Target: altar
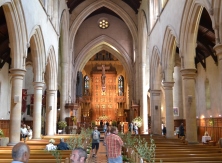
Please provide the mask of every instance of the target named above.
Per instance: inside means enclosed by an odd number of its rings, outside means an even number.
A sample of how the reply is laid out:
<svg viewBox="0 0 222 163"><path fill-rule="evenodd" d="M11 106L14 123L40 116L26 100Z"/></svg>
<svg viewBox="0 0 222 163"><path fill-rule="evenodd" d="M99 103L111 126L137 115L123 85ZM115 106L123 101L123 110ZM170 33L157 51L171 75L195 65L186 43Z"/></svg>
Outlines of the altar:
<svg viewBox="0 0 222 163"><path fill-rule="evenodd" d="M208 143L206 142L211 140L211 137L209 136L202 136L202 143L205 143L203 144Z"/></svg>

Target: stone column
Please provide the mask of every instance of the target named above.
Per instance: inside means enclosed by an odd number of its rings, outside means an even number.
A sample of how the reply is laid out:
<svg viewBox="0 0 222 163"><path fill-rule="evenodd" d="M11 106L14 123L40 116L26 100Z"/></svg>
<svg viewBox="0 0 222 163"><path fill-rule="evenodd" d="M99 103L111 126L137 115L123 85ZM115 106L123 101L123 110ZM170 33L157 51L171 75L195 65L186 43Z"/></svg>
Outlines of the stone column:
<svg viewBox="0 0 222 163"><path fill-rule="evenodd" d="M195 83L196 69L182 69L181 72L183 83L183 106L186 119L186 128L185 133L186 139L188 142L189 143L198 143L197 138L197 133L196 114L196 107L195 88Z"/></svg>
<svg viewBox="0 0 222 163"><path fill-rule="evenodd" d="M56 128L57 130L57 90L54 95L54 105L53 116L54 114L53 119L53 125L54 129L53 130L55 135L57 133Z"/></svg>
<svg viewBox="0 0 222 163"><path fill-rule="evenodd" d="M68 68L68 64L63 62L62 65L62 74L61 72L62 78L62 82L61 80L62 86L60 100L60 120L63 120L64 121L67 116L68 118L69 114L69 109L66 110L65 107L65 103L68 102L69 98L70 97L67 97L68 92L67 91L67 82L68 76L67 78L68 74L67 72Z"/></svg>
<svg viewBox="0 0 222 163"><path fill-rule="evenodd" d="M175 85L174 83L173 92L173 105L174 107L178 107L179 111L179 116L174 116L174 119L181 119L185 118L183 116L183 108L182 93L182 79L180 71L181 70L180 66L176 66L175 68L174 66L174 74L173 74Z"/></svg>
<svg viewBox="0 0 222 163"><path fill-rule="evenodd" d="M11 104L10 117L9 136L9 141L8 145L11 146L15 145L16 143L20 142L20 137L21 121L21 117L22 99L22 92L23 80L26 70L20 69L10 69L10 73L12 77L11 82L12 80L11 97Z"/></svg>
<svg viewBox="0 0 222 163"><path fill-rule="evenodd" d="M164 93L166 109L166 127L167 131L166 136L168 138L174 138L174 126L173 109L173 93L172 88L174 84L174 82L162 82L163 90L164 88Z"/></svg>
<svg viewBox="0 0 222 163"><path fill-rule="evenodd" d="M216 52L217 57L218 61L218 67L219 73L220 77L219 75L220 83L220 92L222 92L222 44L216 44L218 45L214 46L214 49ZM222 107L222 96L220 97L219 97L221 102L220 106Z"/></svg>
<svg viewBox="0 0 222 163"><path fill-rule="evenodd" d="M140 112L140 116L141 116L143 120L143 124L141 129L141 133L144 134L148 134L148 115L147 100L147 96L146 81L146 74L145 76L146 68L146 64L142 64L141 68L142 72L141 81L141 101Z"/></svg>
<svg viewBox="0 0 222 163"><path fill-rule="evenodd" d="M54 130L52 129L54 129L52 125L53 123L54 116L53 113L56 109L54 103L55 103L54 98L56 91L57 90L47 90L47 94L46 101L47 99L46 110L46 134L49 135L54 135Z"/></svg>
<svg viewBox="0 0 222 163"><path fill-rule="evenodd" d="M34 90L34 102L33 119L33 139L41 139L41 118L42 102L42 93L43 95L42 90L43 88L45 83L43 82L33 82Z"/></svg>
<svg viewBox="0 0 222 163"><path fill-rule="evenodd" d="M151 108L151 129L152 134L157 134L161 135L162 132L161 127L161 99L161 91L159 90L151 90L150 92Z"/></svg>

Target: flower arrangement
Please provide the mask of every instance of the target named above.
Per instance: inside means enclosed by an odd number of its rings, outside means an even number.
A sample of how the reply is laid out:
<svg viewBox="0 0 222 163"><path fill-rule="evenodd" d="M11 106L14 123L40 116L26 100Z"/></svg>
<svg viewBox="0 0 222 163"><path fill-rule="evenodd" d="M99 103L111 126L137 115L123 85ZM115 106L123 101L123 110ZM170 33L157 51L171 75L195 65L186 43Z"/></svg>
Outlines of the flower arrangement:
<svg viewBox="0 0 222 163"><path fill-rule="evenodd" d="M109 120L109 117L105 115L98 117L99 120Z"/></svg>
<svg viewBox="0 0 222 163"><path fill-rule="evenodd" d="M142 125L143 120L142 119L141 117L137 117L135 118L131 121L135 124L136 122L137 127L141 127Z"/></svg>
<svg viewBox="0 0 222 163"><path fill-rule="evenodd" d="M49 142L50 143L54 144L55 142L55 140L54 139L50 139Z"/></svg>
<svg viewBox="0 0 222 163"><path fill-rule="evenodd" d="M72 119L73 120L73 124L76 125L77 123L77 119L75 115Z"/></svg>
<svg viewBox="0 0 222 163"><path fill-rule="evenodd" d="M4 137L4 134L2 129L0 129L0 137Z"/></svg>
<svg viewBox="0 0 222 163"><path fill-rule="evenodd" d="M58 127L62 129L63 129L67 126L67 122L65 121L59 121L58 123Z"/></svg>

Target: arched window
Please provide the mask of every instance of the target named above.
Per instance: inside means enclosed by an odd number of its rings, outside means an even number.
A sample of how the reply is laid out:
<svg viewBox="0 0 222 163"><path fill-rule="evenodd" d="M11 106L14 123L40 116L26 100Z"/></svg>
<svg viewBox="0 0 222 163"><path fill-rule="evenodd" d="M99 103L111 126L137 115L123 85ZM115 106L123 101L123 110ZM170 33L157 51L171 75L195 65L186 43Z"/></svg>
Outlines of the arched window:
<svg viewBox="0 0 222 163"><path fill-rule="evenodd" d="M205 95L206 107L207 111L209 109L211 109L211 105L210 94L210 88L209 81L207 78L205 81Z"/></svg>
<svg viewBox="0 0 222 163"><path fill-rule="evenodd" d="M119 76L118 81L118 95L120 96L124 96L124 80L123 76Z"/></svg>
<svg viewBox="0 0 222 163"><path fill-rule="evenodd" d="M89 77L86 75L84 78L84 95L89 95Z"/></svg>

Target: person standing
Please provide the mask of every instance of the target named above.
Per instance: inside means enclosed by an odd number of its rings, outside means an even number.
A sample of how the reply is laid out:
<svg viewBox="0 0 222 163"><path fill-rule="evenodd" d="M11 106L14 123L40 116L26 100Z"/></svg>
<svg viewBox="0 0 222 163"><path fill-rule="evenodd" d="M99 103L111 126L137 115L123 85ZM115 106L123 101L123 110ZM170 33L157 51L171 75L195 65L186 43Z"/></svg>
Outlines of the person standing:
<svg viewBox="0 0 222 163"><path fill-rule="evenodd" d="M111 132L110 130L111 134L107 136L106 135L105 144L106 142L107 151L108 163L122 163L122 156L121 154L123 143L122 139L116 134L118 134L118 130L117 127L113 126L112 128L111 126Z"/></svg>
<svg viewBox="0 0 222 163"><path fill-rule="evenodd" d="M73 150L71 155L70 158L71 163L85 163L85 162L87 158L87 154L86 150L85 150L82 148L78 147Z"/></svg>
<svg viewBox="0 0 222 163"><path fill-rule="evenodd" d="M138 135L138 127L136 123L134 125L134 129L135 135Z"/></svg>
<svg viewBox="0 0 222 163"><path fill-rule="evenodd" d="M21 140L22 138L25 142L28 132L28 131L26 127L26 123L25 125L24 123L21 129Z"/></svg>
<svg viewBox="0 0 222 163"><path fill-rule="evenodd" d="M130 129L131 134L133 134L133 129L134 127L133 122L131 122L129 127Z"/></svg>
<svg viewBox="0 0 222 163"><path fill-rule="evenodd" d="M28 163L30 155L30 149L28 145L22 142L20 142L16 144L12 149L12 157L13 161L10 163Z"/></svg>
<svg viewBox="0 0 222 163"><path fill-rule="evenodd" d="M30 141L32 138L32 130L29 125L28 127L27 125L27 136Z"/></svg>
<svg viewBox="0 0 222 163"><path fill-rule="evenodd" d="M164 138L166 135L166 128L164 124L163 127L162 131Z"/></svg>
<svg viewBox="0 0 222 163"><path fill-rule="evenodd" d="M91 157L96 157L97 155L98 150L99 148L100 136L100 132L99 132L97 127L95 127L94 130L91 135L92 139L92 144L93 156Z"/></svg>
<svg viewBox="0 0 222 163"><path fill-rule="evenodd" d="M179 136L181 137L185 136L184 131L184 126L182 122L179 128Z"/></svg>

